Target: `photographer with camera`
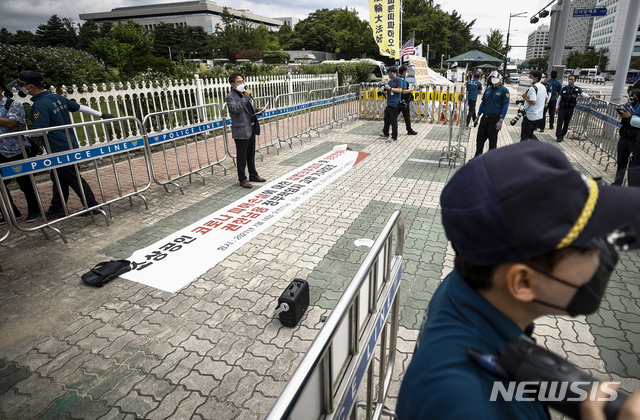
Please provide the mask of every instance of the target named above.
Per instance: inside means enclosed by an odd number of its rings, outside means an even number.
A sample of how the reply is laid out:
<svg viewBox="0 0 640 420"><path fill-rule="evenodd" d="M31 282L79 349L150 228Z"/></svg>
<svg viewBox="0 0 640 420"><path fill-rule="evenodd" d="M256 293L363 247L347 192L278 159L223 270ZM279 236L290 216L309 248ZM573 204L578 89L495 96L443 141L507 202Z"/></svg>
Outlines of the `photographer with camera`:
<svg viewBox="0 0 640 420"><path fill-rule="evenodd" d="M409 87L408 82L406 83L407 67L403 65L399 67L399 76L403 81L406 87L402 92L400 105L399 108L400 112L402 112L406 127L407 133L409 135L417 135L418 133L412 129L411 124L411 103L414 99L413 96L414 86Z"/></svg>
<svg viewBox="0 0 640 420"><path fill-rule="evenodd" d="M532 335L536 318L549 315L573 316L591 314L597 311L618 259L617 251L608 240L610 234L628 224L639 225L640 189L599 185L576 170L559 148L540 142L528 141L506 146L471 160L456 172L442 191L440 200L443 226L455 252L454 270L438 286L425 313L413 356L404 376L398 396L396 411L398 420L437 419L488 419L495 420L528 419L549 420L546 403L537 399L533 392L526 398L509 399L492 393L496 386L506 389L514 384L499 378L468 356L468 349L477 349L483 354L499 355L513 339ZM583 420L604 419L604 402L568 400L568 404L578 404ZM629 396L619 409L617 419L640 419L640 393L636 392ZM531 382L547 373L544 367L543 371L530 371ZM550 386L561 386L556 380Z"/></svg>
<svg viewBox="0 0 640 420"><path fill-rule="evenodd" d="M521 129L521 141L530 140L538 140L534 133L535 130L542 121L544 108L547 96L546 88L540 82L542 78L542 73L538 70L534 70L529 73L529 79L532 86L521 96L525 102L524 107L524 116Z"/></svg>
<svg viewBox="0 0 640 420"><path fill-rule="evenodd" d="M630 100L630 104L615 110L621 118L621 127L619 131L620 137L617 149L617 170L615 180L613 185L622 185L624 180L625 173L628 168L628 186L640 186L640 102L638 98L638 88L640 88L640 80L628 90Z"/></svg>
<svg viewBox="0 0 640 420"><path fill-rule="evenodd" d="M568 78L568 86L564 86L562 89L556 105L556 112L558 115L556 130L556 136L557 142L562 142L568 130L569 125L579 96L586 98L591 98L593 97L584 93L580 87L575 86L576 76L572 74Z"/></svg>
<svg viewBox="0 0 640 420"><path fill-rule="evenodd" d="M477 133L476 144L476 151L475 156L479 156L483 153L484 145L487 139L489 139L489 150L497 148L497 139L498 133L501 129L508 109L510 95L509 90L502 85L502 75L496 71L492 71L490 79L491 86L486 89L481 102L478 112L478 118L482 117Z"/></svg>
<svg viewBox="0 0 640 420"><path fill-rule="evenodd" d="M398 131L398 125L397 120L401 98L403 91L408 88L406 82L401 78L397 76L397 69L391 66L388 70L389 79L388 83L383 87L387 98L387 105L385 109L383 129L379 136L385 138L387 142L393 142L397 141ZM391 137L389 139L389 128L390 124L392 129Z"/></svg>

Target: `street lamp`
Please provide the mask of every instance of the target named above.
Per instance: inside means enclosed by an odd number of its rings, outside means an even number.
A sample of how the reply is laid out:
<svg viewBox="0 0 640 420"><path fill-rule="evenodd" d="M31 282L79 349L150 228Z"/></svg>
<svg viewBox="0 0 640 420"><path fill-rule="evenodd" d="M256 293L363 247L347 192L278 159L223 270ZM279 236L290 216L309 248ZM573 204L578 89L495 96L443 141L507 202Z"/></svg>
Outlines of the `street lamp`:
<svg viewBox="0 0 640 420"><path fill-rule="evenodd" d="M505 49L504 64L503 73L503 77L506 77L506 73L507 59L509 48L510 23L512 17L525 17L526 19L526 12L520 12L522 13L510 14L508 27L507 34Z"/></svg>

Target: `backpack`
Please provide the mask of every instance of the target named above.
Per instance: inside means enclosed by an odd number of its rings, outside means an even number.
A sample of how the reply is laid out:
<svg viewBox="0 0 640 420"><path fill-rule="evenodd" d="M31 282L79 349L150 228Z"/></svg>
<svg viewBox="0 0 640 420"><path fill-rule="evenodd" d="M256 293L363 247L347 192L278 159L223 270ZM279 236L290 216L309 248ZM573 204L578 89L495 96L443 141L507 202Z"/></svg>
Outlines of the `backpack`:
<svg viewBox="0 0 640 420"><path fill-rule="evenodd" d="M86 283L97 287L101 287L108 282L121 275L131 270L131 262L127 260L110 260L112 261L98 263L93 269L81 276L82 280Z"/></svg>
<svg viewBox="0 0 640 420"><path fill-rule="evenodd" d="M6 111L9 111L10 108L12 103L14 102L14 100L10 98L7 98L7 100L4 106Z"/></svg>

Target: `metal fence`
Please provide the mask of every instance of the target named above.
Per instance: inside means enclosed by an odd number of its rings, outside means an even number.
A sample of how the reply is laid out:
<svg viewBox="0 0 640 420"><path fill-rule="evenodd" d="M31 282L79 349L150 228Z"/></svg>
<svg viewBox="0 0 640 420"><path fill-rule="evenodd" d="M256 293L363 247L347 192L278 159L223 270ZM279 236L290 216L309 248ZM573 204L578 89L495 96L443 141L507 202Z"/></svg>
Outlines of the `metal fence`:
<svg viewBox="0 0 640 420"><path fill-rule="evenodd" d="M394 415L383 406L388 392L395 361L399 311L399 295L404 237L404 217L400 211L395 211L391 216L366 257L268 415L266 420L277 420L336 419L357 418L357 407L365 407L367 419L377 420L383 414ZM356 402L357 390L365 379L366 372L366 401ZM378 369L374 369L374 352L379 345Z"/></svg>
<svg viewBox="0 0 640 420"><path fill-rule="evenodd" d="M133 197L140 197L147 207L146 199L140 194L150 187L151 183L147 164L148 156L144 138L144 129L140 121L134 117L121 117L116 119L87 122L35 130L7 133L0 136L0 140L9 137L19 137L24 157L26 157L25 136L42 135L46 151L52 151L50 141L54 143L56 136L64 133L68 143L69 150L41 155L16 162L0 164L1 189L4 206L9 211L2 213L14 228L23 231L41 230L48 237L45 227L54 231L67 243L65 236L53 225L80 214L95 212L103 215L108 226L111 221L102 208L120 200L128 199L133 206ZM9 181L24 176L28 177L36 197L41 218L39 222L27 226L19 223L12 209L9 209L9 191L5 188L4 181ZM96 131L102 133L108 142L99 142L89 138L87 147L74 149L72 132L85 129L89 133ZM64 215L54 220L49 220L46 211L52 198L57 195ZM70 184L80 202L72 198L68 200ZM44 181L51 175L52 184Z"/></svg>
<svg viewBox="0 0 640 420"><path fill-rule="evenodd" d="M292 138L298 138L302 145L302 138L305 134L311 138L310 130L309 101L308 99L309 95L307 91L288 94L278 95L275 99L275 106L277 109L277 120L276 124L277 130L277 136L279 143L286 143L292 149Z"/></svg>

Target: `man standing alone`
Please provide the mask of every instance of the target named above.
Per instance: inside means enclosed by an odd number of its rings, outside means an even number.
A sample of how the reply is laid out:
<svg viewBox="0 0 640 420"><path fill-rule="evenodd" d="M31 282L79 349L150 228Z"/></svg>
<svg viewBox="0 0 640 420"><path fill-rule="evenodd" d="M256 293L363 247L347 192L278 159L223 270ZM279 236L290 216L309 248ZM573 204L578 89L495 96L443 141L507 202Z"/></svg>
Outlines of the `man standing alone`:
<svg viewBox="0 0 640 420"><path fill-rule="evenodd" d="M383 129L379 136L387 139L387 142L393 142L397 141L398 129L397 119L399 110L399 105L403 90L407 88L406 83L402 78L397 77L397 69L391 66L388 70L389 79L388 84L383 87L387 95L387 105L385 109ZM391 138L389 138L389 125L392 129Z"/></svg>
<svg viewBox="0 0 640 420"><path fill-rule="evenodd" d="M462 91L462 95L464 95L465 91L468 91L468 104L469 108L466 121L466 127L468 127L472 117L474 122L474 128L478 124L476 112L476 106L478 94L482 91L482 84L479 80L481 74L476 73L473 80L468 81L464 86Z"/></svg>

